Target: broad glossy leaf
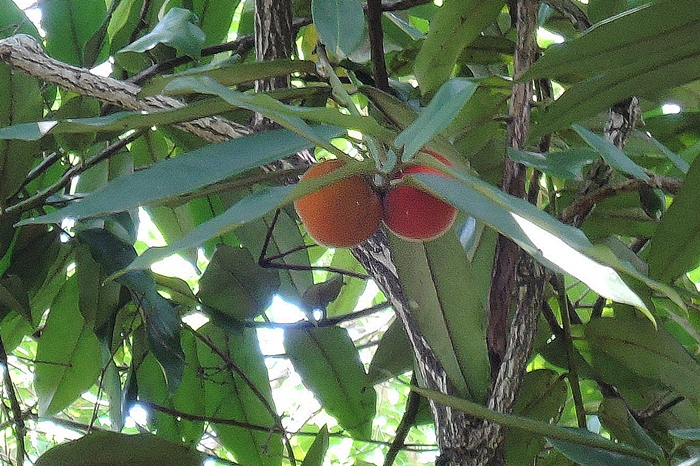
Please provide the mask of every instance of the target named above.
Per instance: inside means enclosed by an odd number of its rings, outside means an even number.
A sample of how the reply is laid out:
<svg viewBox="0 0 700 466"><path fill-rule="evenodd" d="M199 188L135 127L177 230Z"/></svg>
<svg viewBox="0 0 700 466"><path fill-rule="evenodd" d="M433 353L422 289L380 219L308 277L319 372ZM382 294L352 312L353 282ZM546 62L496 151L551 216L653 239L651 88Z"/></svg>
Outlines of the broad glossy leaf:
<svg viewBox="0 0 700 466"><path fill-rule="evenodd" d="M217 248L199 282L198 296L202 303L239 320L249 319L261 314L271 304L272 298L280 284L278 273L273 269L265 269L260 267L249 251L245 249L221 244Z"/></svg>
<svg viewBox="0 0 700 466"><path fill-rule="evenodd" d="M566 179L581 179L583 168L597 159L597 155L593 150L585 148L573 148L558 152L539 153L535 152L529 152L508 148L508 155L511 159L537 169L547 174L557 178Z"/></svg>
<svg viewBox="0 0 700 466"><path fill-rule="evenodd" d="M21 279L15 275L5 275L0 280L0 320L12 311L14 311L26 318L30 323L32 319L27 291L24 286Z"/></svg>
<svg viewBox="0 0 700 466"><path fill-rule="evenodd" d="M192 210L192 206L189 203L173 207L167 206L149 206L145 208L150 218L157 227L166 243L166 245L181 239L195 227ZM181 251L179 255L194 267L197 267L198 252L195 248L191 248L185 251Z"/></svg>
<svg viewBox="0 0 700 466"><path fill-rule="evenodd" d="M123 48L119 53L132 52L145 52L155 47L159 44L163 44L176 49L178 55L187 55L195 59L199 59L201 52L201 48L206 38L204 32L197 26L193 23L194 15L191 11L180 8L171 8L162 19L149 33Z"/></svg>
<svg viewBox="0 0 700 466"><path fill-rule="evenodd" d="M79 309L86 322L100 337L112 340L112 325L120 306L120 300L121 286L114 282L104 282L107 276L102 265L95 261L86 245L79 245L75 253L76 269L76 276L78 281L79 295Z"/></svg>
<svg viewBox="0 0 700 466"><path fill-rule="evenodd" d="M633 176L640 179L648 179L649 177L643 169L635 163L621 150L605 139L589 130L579 125L573 125L573 128L584 140L588 144L612 167L625 174Z"/></svg>
<svg viewBox="0 0 700 466"><path fill-rule="evenodd" d="M488 392L490 377L490 368L486 343L486 308L491 278L496 235L492 230L483 236L479 251L473 261L469 261L462 245L454 232L449 232L437 240L425 242L408 242L391 235L389 241L392 259L396 267L403 291L412 303L411 314L460 395L474 401L485 402Z"/></svg>
<svg viewBox="0 0 700 466"><path fill-rule="evenodd" d="M73 401L96 382L102 367L101 349L97 338L78 310L78 287L77 278L73 277L65 282L58 295L52 304L44 329L37 345L37 358L34 383L38 398L38 415L49 417L68 407Z"/></svg>
<svg viewBox="0 0 700 466"><path fill-rule="evenodd" d="M633 266L620 260L609 249L601 245L593 246L580 230L563 224L524 200L510 196L477 178L462 172L453 172L459 179L450 179L435 175L421 174L413 176L421 188L433 192L511 239L545 266L568 274L579 279L600 295L616 301L630 304L642 310L649 318L653 319L642 299L622 279L617 271L623 272L666 294L683 307L682 301L675 291L640 274Z"/></svg>
<svg viewBox="0 0 700 466"><path fill-rule="evenodd" d="M131 209L143 205L176 197L284 157L313 146L305 140L285 130L271 130L254 135L217 144L213 144L155 164L148 169L136 172L132 175L117 178L103 188L89 195L78 203L72 204L63 209L41 217L28 219L22 223L54 223L68 217L79 219L99 216ZM327 139L339 133L337 128L320 127L315 129L319 137Z"/></svg>
<svg viewBox="0 0 700 466"><path fill-rule="evenodd" d="M700 208L700 190L696 189L700 181L700 158L696 158L693 162L683 183L681 190L675 197L668 210L662 215L661 220L652 239L649 252L647 258L650 276L661 281L670 282L697 266L700 261Z"/></svg>
<svg viewBox="0 0 700 466"><path fill-rule="evenodd" d="M527 80L539 77L558 78L572 78L577 82L543 113L533 127L531 137L535 137L567 126L573 122L582 120L603 110L631 95L651 95L700 78L700 13L694 0L666 1L651 3L600 23L580 37L558 46L549 47L541 59L537 61L522 78Z"/></svg>
<svg viewBox="0 0 700 466"><path fill-rule="evenodd" d="M239 332L230 332L216 327L210 322L198 330L219 351L215 352L201 341L196 344L199 360L203 368L213 368L204 379L206 415L213 418L228 419L242 423L272 428L276 425L271 412L275 410L267 371L264 359L261 353L255 329L245 329ZM273 466L281 464L283 448L280 434L220 423L211 423L224 446L232 452L241 464L253 466Z"/></svg>
<svg viewBox="0 0 700 466"><path fill-rule="evenodd" d="M320 40L333 55L339 59L347 57L359 47L364 34L364 14L361 3L357 0L312 0L311 9L313 21Z"/></svg>
<svg viewBox="0 0 700 466"><path fill-rule="evenodd" d="M183 466L200 466L205 458L205 455L193 448L188 448L179 443L172 442L154 434L144 434L130 435L108 431L95 431L77 440L55 446L42 455L36 462L36 466L80 465L85 466L107 466L122 465L145 466L169 466L176 464Z"/></svg>
<svg viewBox="0 0 700 466"><path fill-rule="evenodd" d="M287 354L305 384L315 395L329 414L335 417L340 425L358 439L367 439L371 436L372 421L375 414L376 394L368 379L356 348L345 328L333 326L329 327L295 328L285 330L284 343Z"/></svg>
<svg viewBox="0 0 700 466"><path fill-rule="evenodd" d="M423 94L430 94L436 90L452 76L455 63L462 52L488 25L495 21L505 3L501 0L447 0L432 18L428 35L416 58L415 65L415 74Z"/></svg>
<svg viewBox="0 0 700 466"><path fill-rule="evenodd" d="M324 463L324 459L329 446L329 435L327 427L324 425L317 434L302 463L302 466L322 466Z"/></svg>
<svg viewBox="0 0 700 466"><path fill-rule="evenodd" d="M695 404L700 404L700 364L663 326L656 329L645 320L621 318L603 318L591 320L585 327L585 337L592 349L594 358L609 359L643 377L654 380L684 396Z"/></svg>
<svg viewBox="0 0 700 466"><path fill-rule="evenodd" d="M438 133L445 129L450 122L457 116L464 105L472 96L479 85L476 81L463 78L454 78L445 83L438 91L426 108L422 110L417 119L401 133L396 138L394 143L397 148L403 148L402 159L408 160Z"/></svg>
<svg viewBox="0 0 700 466"><path fill-rule="evenodd" d="M93 35L99 28L106 13L106 6L103 0L54 0L42 5L42 27L46 32L46 50L49 55L58 60L77 66L94 65L86 62L86 45Z"/></svg>

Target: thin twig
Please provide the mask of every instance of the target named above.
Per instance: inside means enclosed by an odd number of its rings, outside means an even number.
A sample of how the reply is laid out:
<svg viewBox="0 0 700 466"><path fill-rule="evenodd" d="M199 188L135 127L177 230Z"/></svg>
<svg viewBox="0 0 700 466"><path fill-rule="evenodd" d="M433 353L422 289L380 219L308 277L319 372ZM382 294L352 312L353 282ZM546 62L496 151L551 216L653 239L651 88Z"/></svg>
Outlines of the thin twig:
<svg viewBox="0 0 700 466"><path fill-rule="evenodd" d="M21 408L10 373L7 354L1 336L0 338L0 368L2 368L3 378L3 384L9 401L15 428L15 437L17 442L16 461L17 465L23 465L25 456L25 446L26 428L23 415Z"/></svg>
<svg viewBox="0 0 700 466"><path fill-rule="evenodd" d="M397 428L395 437L385 456L383 466L391 466L394 462L398 454L404 446L408 434L411 428L415 423L420 403L420 395L414 391L410 391L407 399L405 411ZM411 379L410 385L417 386L417 379L415 371Z"/></svg>
<svg viewBox="0 0 700 466"><path fill-rule="evenodd" d="M382 4L381 0L368 0L366 12L368 23L368 31L370 46L370 52L375 84L377 88L385 92L390 92L384 52L384 42L382 22L382 12L381 8Z"/></svg>
<svg viewBox="0 0 700 466"><path fill-rule="evenodd" d="M47 198L56 193L68 185L74 178L95 165L115 155L128 144L140 137L141 132L135 132L113 143L96 155L81 164L75 165L68 169L60 179L50 186L26 199L8 207L0 216L16 213L23 213L39 207L44 204Z"/></svg>

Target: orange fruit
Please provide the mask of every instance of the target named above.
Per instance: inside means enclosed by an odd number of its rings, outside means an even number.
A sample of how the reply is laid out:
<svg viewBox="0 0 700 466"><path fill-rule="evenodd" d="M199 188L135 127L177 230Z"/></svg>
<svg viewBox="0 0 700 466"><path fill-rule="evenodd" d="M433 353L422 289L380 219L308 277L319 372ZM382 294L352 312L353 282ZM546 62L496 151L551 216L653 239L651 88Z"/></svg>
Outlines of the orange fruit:
<svg viewBox="0 0 700 466"><path fill-rule="evenodd" d="M401 238L411 241L426 241L438 238L451 228L457 216L457 209L451 205L416 187L405 185L398 185L388 190L383 201L384 215L383 220L388 229ZM444 176L444 174L434 169L419 165L413 165L405 168L399 173L397 179L401 179L405 175L409 174L426 173ZM428 152L444 163L448 163L444 158L432 152Z"/></svg>
<svg viewBox="0 0 700 466"><path fill-rule="evenodd" d="M295 200L294 206L308 233L319 244L331 247L354 247L361 243L372 235L380 225L382 214L382 203L379 196L368 182L360 175L352 175ZM303 175L302 179L312 179L329 173L343 166L345 162L338 160L328 160L313 166Z"/></svg>

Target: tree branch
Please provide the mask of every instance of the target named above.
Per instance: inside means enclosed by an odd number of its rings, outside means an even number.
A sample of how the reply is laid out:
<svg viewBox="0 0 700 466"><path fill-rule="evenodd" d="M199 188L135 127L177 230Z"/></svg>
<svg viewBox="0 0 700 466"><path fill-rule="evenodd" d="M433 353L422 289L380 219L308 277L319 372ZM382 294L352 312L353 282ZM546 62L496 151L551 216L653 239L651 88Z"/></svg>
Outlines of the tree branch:
<svg viewBox="0 0 700 466"><path fill-rule="evenodd" d="M0 339L0 368L3 374L3 384L9 400L14 424L15 437L17 442L16 461L17 465L23 465L25 456L25 438L27 433L23 415L21 408L10 373L7 354L1 336Z"/></svg>
<svg viewBox="0 0 700 466"><path fill-rule="evenodd" d="M128 110L143 111L151 111L184 107L183 103L173 98L162 95L149 96L143 99L139 97L140 87L133 84L111 78L94 75L89 70L72 66L54 59L47 55L38 41L29 35L20 34L0 40L0 61L7 63L15 69L41 80L55 84L80 95L92 97L104 103L115 105ZM207 117L179 124L177 126L210 142L219 142L253 133L251 128L220 117Z"/></svg>
<svg viewBox="0 0 700 466"><path fill-rule="evenodd" d="M377 88L385 92L390 92L384 52L384 42L382 20L381 0L368 0L366 12L368 21L368 31L370 46L371 59L375 84Z"/></svg>

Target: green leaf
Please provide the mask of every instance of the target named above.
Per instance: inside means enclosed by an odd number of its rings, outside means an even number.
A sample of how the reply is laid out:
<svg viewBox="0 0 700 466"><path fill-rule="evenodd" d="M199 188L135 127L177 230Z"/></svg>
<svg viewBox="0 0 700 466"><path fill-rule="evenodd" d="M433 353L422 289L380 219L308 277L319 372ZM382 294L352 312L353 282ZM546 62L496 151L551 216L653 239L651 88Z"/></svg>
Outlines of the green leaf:
<svg viewBox="0 0 700 466"><path fill-rule="evenodd" d="M631 304L641 310L652 320L654 320L641 298L619 277L618 270L642 281L652 288L661 291L683 307L682 301L676 292L669 287L654 281L640 274L633 266L618 259L609 249L602 245L593 246L580 230L563 224L526 201L506 194L484 181L462 172L450 171L460 179L451 179L431 174L418 174L404 179L414 178L421 189L434 193L510 238L542 264L555 270L566 273L582 281L597 293L615 301Z"/></svg>
<svg viewBox="0 0 700 466"><path fill-rule="evenodd" d="M643 377L654 380L674 390L696 404L700 404L700 364L663 326L656 329L644 320L627 318L603 318L591 320L585 327L585 337L591 347L593 359L609 359Z"/></svg>
<svg viewBox="0 0 700 466"><path fill-rule="evenodd" d="M4 127L12 124L38 120L42 118L43 101L38 80L12 70L8 65L0 64L0 82L3 82L3 90L0 94L0 127ZM10 141L0 141L0 203L12 196L22 185L41 150L39 145L32 142ZM3 27L14 30L14 26L4 25L5 6L0 1L0 8L3 12L3 17L0 21L0 31ZM24 21L28 21L25 17Z"/></svg>
<svg viewBox="0 0 700 466"><path fill-rule="evenodd" d="M436 240L427 242L408 242L391 235L389 239L389 247L401 284L402 290L412 303L411 314L460 396L479 402L485 402L490 382L490 367L486 342L486 308L491 277L496 234L492 231L483 237L478 256L471 263L454 232L449 232Z"/></svg>
<svg viewBox="0 0 700 466"><path fill-rule="evenodd" d="M171 8L154 28L151 32L120 50L119 53L132 52L138 52L142 53L152 49L159 44L163 44L176 49L178 55L187 55L195 59L199 59L201 55L201 48L206 38L205 33L191 21L196 18L191 11L180 8Z"/></svg>
<svg viewBox="0 0 700 466"><path fill-rule="evenodd" d="M96 382L102 367L101 349L97 338L83 318L78 309L78 285L76 277L65 282L53 303L43 332L37 346L35 377L35 387L38 398L38 412L41 417L51 417L67 407L79 396Z"/></svg>
<svg viewBox="0 0 700 466"><path fill-rule="evenodd" d="M78 66L94 65L86 62L86 44L100 27L106 14L106 6L104 0L53 0L42 6L42 27L46 33L46 51L51 57L63 62Z"/></svg>
<svg viewBox="0 0 700 466"><path fill-rule="evenodd" d="M285 130L271 130L254 135L208 146L155 164L147 170L138 171L131 175L119 177L103 188L92 193L79 202L42 217L26 219L21 224L38 223L56 223L67 217L79 219L106 215L112 213L125 211L142 205L174 198L238 174L311 147L307 141ZM322 127L317 129L320 138L329 138L339 131L335 128Z"/></svg>
<svg viewBox="0 0 700 466"><path fill-rule="evenodd" d="M261 268L248 250L241 248L235 248L221 243L217 248L199 282L199 289L198 296L202 303L239 320L249 319L261 314L271 304L272 298L279 287L279 276L276 270L265 269Z"/></svg>
<svg viewBox="0 0 700 466"><path fill-rule="evenodd" d="M513 160L537 169L553 177L564 179L582 179L583 167L593 162L597 157L596 153L592 150L587 148L573 148L557 152L540 153L534 152L529 152L508 148L508 156Z"/></svg>
<svg viewBox="0 0 700 466"><path fill-rule="evenodd" d="M324 463L324 459L329 446L329 434L326 424L319 431L316 436L313 443L307 452L302 463L302 466L322 466Z"/></svg>
<svg viewBox="0 0 700 466"><path fill-rule="evenodd" d="M546 369L539 369L525 374L514 410L515 414L527 417L539 421L556 423L567 400L567 388L566 383L560 375L554 371ZM532 464L535 458L545 446L545 440L541 436L530 435L523 431L511 429L507 431L505 439L506 463L510 466L527 466Z"/></svg>
<svg viewBox="0 0 700 466"><path fill-rule="evenodd" d="M685 428L683 429L673 429L669 430L669 434L674 437L682 440L693 441L693 442L700 441L700 428Z"/></svg>
<svg viewBox="0 0 700 466"><path fill-rule="evenodd" d="M199 466L205 458L204 454L192 448L188 448L179 443L172 442L152 434L129 435L110 431L95 431L76 440L55 446L42 455L36 462L36 466L66 466L70 465L97 466L131 465L136 466L169 466L175 464L182 466Z"/></svg>
<svg viewBox="0 0 700 466"><path fill-rule="evenodd" d="M374 119L369 117L344 114L339 109L323 107L302 107L283 104L270 96L262 93L248 94L230 89L206 76L200 77L184 77L176 79L167 85L164 91L169 94L189 93L194 92L204 94L216 95L231 105L259 113L312 142L317 145L325 148L331 152L338 151L327 142L327 138L319 134L316 129L308 125L304 120L356 130L384 141L392 140L394 133L378 124Z"/></svg>
<svg viewBox="0 0 700 466"><path fill-rule="evenodd" d="M205 76L225 86L233 86L261 79L284 75L301 72L307 74L316 74L316 66L313 61L305 60L275 60L259 62L249 62L241 63L236 57L225 61L212 63L199 67L193 68L171 75L158 75L139 91L141 96L160 94L175 79L188 76L192 77Z"/></svg>
<svg viewBox="0 0 700 466"><path fill-rule="evenodd" d="M185 363L180 341L180 320L176 307L158 293L153 276L143 270L127 272L115 280L129 289L133 299L140 308L148 337L149 348L163 368L169 388L174 393L181 381ZM126 267L137 256L133 246L123 242L109 231L101 229L91 229L77 232L76 238L80 242L88 245L95 261L103 266L106 275L112 275Z"/></svg>
<svg viewBox="0 0 700 466"><path fill-rule="evenodd" d="M320 40L331 54L340 59L347 57L358 48L362 40L364 31L364 14L361 3L356 0L312 0L311 4L312 18Z"/></svg>
<svg viewBox="0 0 700 466"><path fill-rule="evenodd" d="M203 368L213 368L204 379L206 414L210 418L227 419L249 425L261 426L270 430L254 430L246 427L214 422L211 423L223 445L234 454L238 462L247 466L273 466L281 464L283 448L280 434L272 431L276 421L272 414L275 410L267 371L255 330L246 328L239 332L228 332L209 323L200 328L199 332L209 343L198 342L197 349L200 362ZM209 344L218 349L213 351Z"/></svg>
<svg viewBox="0 0 700 466"><path fill-rule="evenodd" d="M550 443L560 452L570 459L582 466L608 466L613 464L617 466L651 466L655 464L626 454L607 450L600 448L577 444L549 438ZM600 438L593 433L585 431L581 431L581 435L587 435L593 438Z"/></svg>
<svg viewBox="0 0 700 466"><path fill-rule="evenodd" d="M344 328L332 326L330 327L294 328L285 330L284 341L286 352L296 370L302 378L303 382L314 394L327 412L336 418L341 427L347 430L355 437L361 439L370 439L373 418L375 414L376 394L374 389L370 384L354 344Z"/></svg>
<svg viewBox="0 0 700 466"><path fill-rule="evenodd" d="M452 76L454 69L455 63L462 52L488 25L495 21L505 3L501 0L446 0L430 22L430 29L427 37L419 52L415 62L415 75L423 94L430 94L436 90Z"/></svg>
<svg viewBox="0 0 700 466"><path fill-rule="evenodd" d="M603 426L619 441L637 447L657 456L661 458L664 454L662 449L637 422L630 412L626 403L622 398L616 397L605 397L598 408L598 416Z"/></svg>
<svg viewBox="0 0 700 466"><path fill-rule="evenodd" d="M368 376L369 382L372 386L396 376L400 376L413 368L414 358L411 347L403 327L400 321L394 320L382 336L376 350L369 367Z"/></svg>
<svg viewBox="0 0 700 466"><path fill-rule="evenodd" d="M230 29L232 20L240 2L239 0L227 2L223 2L215 0L194 0L192 3L192 10L199 19L199 25L207 37L203 45L219 44L225 40Z"/></svg>
<svg viewBox="0 0 700 466"><path fill-rule="evenodd" d="M293 186L280 186L282 187L265 188L251 194L232 206L223 213L197 226L188 234L180 240L163 247L151 247L129 265L128 270L145 269L155 262L185 249L199 246L211 238L222 235L233 230L243 224L259 218L290 202L290 196L293 190Z"/></svg>
<svg viewBox="0 0 700 466"><path fill-rule="evenodd" d="M12 311L14 311L28 320L28 323L32 321L31 312L27 292L21 279L15 275L5 275L0 280L0 320Z"/></svg>
<svg viewBox="0 0 700 466"><path fill-rule="evenodd" d="M625 174L641 179L648 179L649 177L643 169L636 164L622 151L610 142L598 135L579 125L572 125L573 128L584 140L588 144L601 155L602 158L612 167Z"/></svg>
<svg viewBox="0 0 700 466"><path fill-rule="evenodd" d="M471 416L495 422L509 428L519 429L537 435L546 437L548 441L584 446L594 452L602 450L619 454L619 458L633 457L644 461L638 465L655 464L658 458L645 452L624 444L614 442L583 429L564 427L538 421L525 417L500 413L487 408L480 404L457 398L438 392L411 386L411 389L421 395L453 408L458 409ZM618 464L613 462L608 464Z"/></svg>
<svg viewBox="0 0 700 466"><path fill-rule="evenodd" d="M101 338L111 340L113 328L112 324L121 305L120 300L121 286L114 282L103 282L107 277L103 266L95 261L86 245L79 245L75 254L76 270L79 292L79 308L83 317L88 325L97 332Z"/></svg>
<svg viewBox="0 0 700 466"><path fill-rule="evenodd" d="M597 25L578 38L557 46L549 47L541 59L537 61L521 79L528 80L539 77L573 79L576 83L571 87L539 117L532 129L530 137L538 137L589 117L632 95L653 96L660 91L700 79L700 14L693 0L670 1L666 0L647 4L614 17Z"/></svg>
<svg viewBox="0 0 700 466"><path fill-rule="evenodd" d="M394 143L397 148L403 148L402 158L407 161L429 141L442 130L457 116L464 105L473 95L477 88L479 83L470 79L460 78L454 78L445 83L438 91L426 108L422 111L416 120L396 137Z"/></svg>
<svg viewBox="0 0 700 466"><path fill-rule="evenodd" d="M700 261L700 212L698 208L700 204L700 190L696 189L700 181L700 158L696 158L693 162L683 183L681 190L675 197L668 210L662 215L661 220L652 238L647 260L649 264L649 273L651 277L664 282L671 282L681 275L697 266Z"/></svg>

